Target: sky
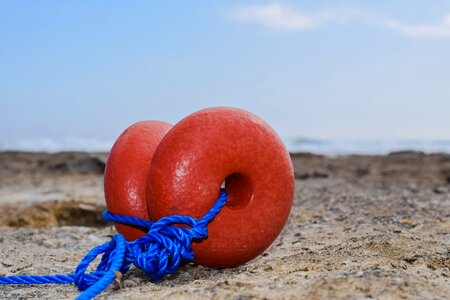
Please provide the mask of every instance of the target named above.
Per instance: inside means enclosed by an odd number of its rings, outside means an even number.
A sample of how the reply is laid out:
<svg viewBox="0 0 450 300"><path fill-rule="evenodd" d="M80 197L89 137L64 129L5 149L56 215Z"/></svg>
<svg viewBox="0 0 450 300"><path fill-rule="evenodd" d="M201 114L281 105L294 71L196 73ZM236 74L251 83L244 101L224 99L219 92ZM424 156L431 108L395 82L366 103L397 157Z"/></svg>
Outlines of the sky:
<svg viewBox="0 0 450 300"><path fill-rule="evenodd" d="M314 139L359 140L450 140L450 2L435 0L431 6L428 1L195 1L0 1L0 149L60 150L70 148L107 149L126 127L140 120L153 119L175 123L194 111L211 106L235 106L254 112L268 122L285 139L298 137Z"/></svg>

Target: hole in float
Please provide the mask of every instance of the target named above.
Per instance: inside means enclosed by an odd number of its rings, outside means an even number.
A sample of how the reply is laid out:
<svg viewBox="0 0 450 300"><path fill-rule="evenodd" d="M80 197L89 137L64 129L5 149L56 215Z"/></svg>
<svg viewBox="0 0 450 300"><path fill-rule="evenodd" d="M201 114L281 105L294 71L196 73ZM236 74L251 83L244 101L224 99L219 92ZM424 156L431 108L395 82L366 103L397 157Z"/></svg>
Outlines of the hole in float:
<svg viewBox="0 0 450 300"><path fill-rule="evenodd" d="M228 194L228 200L226 206L232 209L240 209L246 207L250 202L253 195L253 189L250 178L240 173L233 173L225 178L224 182L222 183L222 187L224 187Z"/></svg>

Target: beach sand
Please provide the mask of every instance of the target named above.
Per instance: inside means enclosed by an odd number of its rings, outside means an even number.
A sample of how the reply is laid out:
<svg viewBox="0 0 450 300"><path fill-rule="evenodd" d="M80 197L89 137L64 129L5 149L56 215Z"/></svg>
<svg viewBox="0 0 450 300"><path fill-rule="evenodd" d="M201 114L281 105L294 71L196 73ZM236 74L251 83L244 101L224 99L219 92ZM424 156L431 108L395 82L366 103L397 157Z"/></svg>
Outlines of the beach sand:
<svg viewBox="0 0 450 300"><path fill-rule="evenodd" d="M179 299L199 299L203 298L226 299L450 299L450 155L438 154L430 155L414 152L402 152L384 156L354 156L331 158L310 154L292 154L296 180L295 198L290 217L281 235L263 255L238 268L217 270L191 264L185 265L176 273L159 282L152 282L139 270L133 269L125 276L122 289L115 283L99 298L114 299ZM105 209L102 177L107 153L60 153L56 154L5 152L0 154L0 275L72 273L81 258L93 247L109 240L115 232L114 228L101 220L101 212ZM48 286L0 286L0 298L28 299L32 298L47 299L73 298L79 293L74 285L52 285Z"/></svg>

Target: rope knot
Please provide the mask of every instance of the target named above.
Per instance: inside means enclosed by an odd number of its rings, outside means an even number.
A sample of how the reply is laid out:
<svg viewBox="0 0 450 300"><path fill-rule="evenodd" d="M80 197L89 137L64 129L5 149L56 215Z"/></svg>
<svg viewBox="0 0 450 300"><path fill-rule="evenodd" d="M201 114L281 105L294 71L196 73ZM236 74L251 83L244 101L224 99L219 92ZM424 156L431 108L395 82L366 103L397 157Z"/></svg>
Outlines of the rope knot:
<svg viewBox="0 0 450 300"><path fill-rule="evenodd" d="M127 261L144 270L149 277L153 280L160 280L165 274L169 274L175 272L182 260L193 260L194 254L191 246L191 242L195 234L193 235L193 229L173 226L175 224L187 225L194 228L197 222L194 218L183 216L169 216L161 219L153 224L146 235L128 244Z"/></svg>
<svg viewBox="0 0 450 300"><path fill-rule="evenodd" d="M164 217L155 222L143 220L138 218L112 214L107 211L104 212L103 217L105 220L128 225L133 225L148 229L147 234L134 241L127 243L122 270L123 275L127 272L131 264L145 271L147 275L153 280L158 280L163 279L164 275L174 273L180 265L182 260L194 260L194 254L191 244L193 239L202 239L208 236L207 226L225 204L227 199L227 193L223 188L219 198L210 210L199 220L189 216L176 215ZM114 250L107 248L102 260L108 261L108 257L112 255Z"/></svg>

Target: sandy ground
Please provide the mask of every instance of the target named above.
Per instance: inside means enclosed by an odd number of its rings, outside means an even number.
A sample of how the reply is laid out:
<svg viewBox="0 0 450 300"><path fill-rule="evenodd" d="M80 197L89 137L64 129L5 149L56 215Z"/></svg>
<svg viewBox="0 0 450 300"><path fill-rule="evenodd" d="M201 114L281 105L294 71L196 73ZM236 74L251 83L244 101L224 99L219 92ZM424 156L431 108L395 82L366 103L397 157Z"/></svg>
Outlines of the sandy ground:
<svg viewBox="0 0 450 300"><path fill-rule="evenodd" d="M202 298L225 299L450 299L450 156L406 152L385 156L358 156L331 158L308 154L292 155L297 180L294 204L288 223L280 236L263 255L241 267L232 269L216 270L190 264L183 267L175 274L159 282L150 282L140 270L132 270L125 276L122 289L115 285L102 294L100 298L115 299L198 299ZM102 222L100 214L104 208L102 176L106 154L73 153L47 154L15 153L0 153L0 275L71 273L84 254L91 248L107 240L115 233L112 227ZM72 298L78 294L76 287L71 285L49 286L0 286L0 298L26 299L30 298L49 299Z"/></svg>

